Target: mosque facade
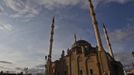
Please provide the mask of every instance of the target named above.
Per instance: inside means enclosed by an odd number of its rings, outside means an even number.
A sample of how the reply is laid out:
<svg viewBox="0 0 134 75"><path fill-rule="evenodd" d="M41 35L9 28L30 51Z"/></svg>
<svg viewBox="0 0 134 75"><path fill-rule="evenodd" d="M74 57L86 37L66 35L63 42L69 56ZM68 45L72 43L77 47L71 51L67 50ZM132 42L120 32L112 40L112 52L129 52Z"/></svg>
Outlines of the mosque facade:
<svg viewBox="0 0 134 75"><path fill-rule="evenodd" d="M61 57L58 60L54 61L51 60L52 54L53 38L54 32L54 28L55 18L53 18L51 29L50 43L49 52L48 56L47 61L45 72L45 75L124 75L124 72L122 64L118 61L115 60L112 48L111 46L109 37L105 25L103 25L105 37L106 37L107 47L109 50L109 52L106 52L103 47L102 45L100 32L99 31L98 25L95 13L93 5L92 0L88 0L90 7L89 5L90 12L92 23L94 30L95 35L96 37L97 45L98 46L94 47L88 42L84 40L76 40L76 38L75 37L75 41L71 48L67 50L67 53L64 52L66 51L62 51Z"/></svg>
<svg viewBox="0 0 134 75"><path fill-rule="evenodd" d="M64 51L62 51L61 57L60 59L53 62L52 63L52 72L53 74L51 75L124 75L123 68L122 64L118 61L116 61L113 57L112 58L110 54L104 51L105 52L102 52L98 51L98 47L92 47L91 44L84 40L80 40L76 41L73 45L72 48L67 50L67 54L66 56Z"/></svg>

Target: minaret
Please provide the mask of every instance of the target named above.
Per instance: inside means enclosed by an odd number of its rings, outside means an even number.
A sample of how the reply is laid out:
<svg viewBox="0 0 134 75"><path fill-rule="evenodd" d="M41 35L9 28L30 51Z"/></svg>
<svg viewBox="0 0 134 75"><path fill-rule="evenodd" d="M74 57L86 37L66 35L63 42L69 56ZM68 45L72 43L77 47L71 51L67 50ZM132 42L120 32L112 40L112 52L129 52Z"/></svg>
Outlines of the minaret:
<svg viewBox="0 0 134 75"><path fill-rule="evenodd" d="M54 29L55 25L54 27L55 19L55 17L53 17L51 28L51 33L50 40L49 53L49 57L51 57L52 51L53 41Z"/></svg>
<svg viewBox="0 0 134 75"><path fill-rule="evenodd" d="M47 66L48 70L48 75L52 75L52 60L51 62L52 53L53 41L54 29L55 17L53 17L51 28L51 32L50 41L49 49L48 62L48 68Z"/></svg>
<svg viewBox="0 0 134 75"><path fill-rule="evenodd" d="M75 33L74 35L74 41L76 42L77 41L77 37Z"/></svg>
<svg viewBox="0 0 134 75"><path fill-rule="evenodd" d="M107 46L107 47L109 50L110 55L114 58L113 50L112 49L110 41L107 30L105 25L103 23L103 28L106 40Z"/></svg>
<svg viewBox="0 0 134 75"><path fill-rule="evenodd" d="M98 53L97 54L98 58L97 56L99 65L98 68L99 66L99 71L100 75L110 75L110 69L108 61L107 56L102 45L102 43L99 31L98 24L96 18L96 16L93 4L92 0L88 0L89 2L90 15L92 20L92 23L94 30L97 42L98 48Z"/></svg>
<svg viewBox="0 0 134 75"><path fill-rule="evenodd" d="M99 51L103 51L104 50L102 44L100 35L98 25L96 18L96 13L95 15L94 7L92 1L93 0L88 0L89 2L90 8L89 6L90 11L90 15L92 20L92 22L94 29L96 37L98 47Z"/></svg>

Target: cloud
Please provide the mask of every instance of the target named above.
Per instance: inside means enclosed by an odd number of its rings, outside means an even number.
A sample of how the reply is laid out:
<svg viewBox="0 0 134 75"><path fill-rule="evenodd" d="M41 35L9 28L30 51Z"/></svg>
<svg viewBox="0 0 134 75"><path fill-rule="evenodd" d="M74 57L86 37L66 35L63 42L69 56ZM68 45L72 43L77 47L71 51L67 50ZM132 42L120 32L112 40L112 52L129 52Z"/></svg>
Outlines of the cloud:
<svg viewBox="0 0 134 75"><path fill-rule="evenodd" d="M33 74L42 74L43 75L45 72L45 70L43 69L31 68L33 69L30 69L27 71Z"/></svg>
<svg viewBox="0 0 134 75"><path fill-rule="evenodd" d="M39 14L38 8L37 10L36 7L36 3L35 5L32 1L26 0L4 0L5 3L8 8L12 9L15 13L14 17L19 17L23 16L28 17L32 17ZM31 4L31 2L32 2L32 3Z"/></svg>
<svg viewBox="0 0 134 75"><path fill-rule="evenodd" d="M0 66L0 68L5 68L2 66Z"/></svg>
<svg viewBox="0 0 134 75"><path fill-rule="evenodd" d="M0 63L9 64L14 64L12 62L4 61L0 61Z"/></svg>
<svg viewBox="0 0 134 75"><path fill-rule="evenodd" d="M21 70L22 72L23 68L18 67L14 68L17 70Z"/></svg>
<svg viewBox="0 0 134 75"><path fill-rule="evenodd" d="M40 73L38 74L44 74L45 73L45 69L43 68L39 68L33 67L35 68L24 68L16 67L16 70L22 72L26 72L26 69L27 69L27 72L34 74Z"/></svg>
<svg viewBox="0 0 134 75"><path fill-rule="evenodd" d="M0 8L0 15L3 13L4 9L1 5Z"/></svg>
<svg viewBox="0 0 134 75"><path fill-rule="evenodd" d="M9 69L9 68L4 66L0 66L1 71Z"/></svg>
<svg viewBox="0 0 134 75"><path fill-rule="evenodd" d="M111 43L115 58L120 61L122 61L120 62L124 64L122 65L127 65L132 63L132 59L130 58L132 58L131 54L132 50L134 47L133 46L134 42L133 37L134 39L134 34L133 29L134 31L134 26L132 24L130 25L131 24L121 27L123 28L118 28L114 30L111 32L109 32L110 38ZM105 48L107 49L106 45L104 43ZM104 42L105 40L103 36ZM129 61L131 62L128 62Z"/></svg>
<svg viewBox="0 0 134 75"><path fill-rule="evenodd" d="M14 13L15 14L11 16L14 17L34 17L39 14L40 14L40 12L42 9L42 7L49 9L51 9L62 8L68 6L73 6L80 5L80 7L84 8L86 7L87 9L88 5L88 0L4 0L6 6L11 9ZM133 0L94 0L95 7L96 7L100 4L105 4L113 2L119 3L123 4L128 2Z"/></svg>
<svg viewBox="0 0 134 75"><path fill-rule="evenodd" d="M83 8L83 6L87 6L88 4L88 0L34 0L35 2L41 5L43 5L47 8L51 9L52 8L64 6L69 6L72 5L70 6L81 5ZM114 2L122 4L126 3L130 1L134 1L132 0L94 0L95 7L96 6L100 4L105 3L105 4L108 3Z"/></svg>
<svg viewBox="0 0 134 75"><path fill-rule="evenodd" d="M45 68L45 64L41 64L39 65L35 66L38 68Z"/></svg>
<svg viewBox="0 0 134 75"><path fill-rule="evenodd" d="M114 2L122 4L126 3L130 1L134 1L132 0L100 0L100 2L108 3L113 2Z"/></svg>
<svg viewBox="0 0 134 75"><path fill-rule="evenodd" d="M133 60L133 56L132 58L131 52L122 51L122 52L115 53L115 59L119 61L123 64L124 68L126 68L130 65L131 65L130 68L132 66ZM128 63L128 61L129 61L129 62Z"/></svg>
<svg viewBox="0 0 134 75"><path fill-rule="evenodd" d="M0 30L5 31L9 31L7 32L13 31L13 26L9 24L0 24Z"/></svg>
<svg viewBox="0 0 134 75"><path fill-rule="evenodd" d="M79 4L81 1L82 3L82 0L37 0L39 1L35 0L34 1L40 5L42 5L49 9L55 8L56 7L67 6L72 5L73 6ZM83 2L84 2L85 1L83 1Z"/></svg>
<svg viewBox="0 0 134 75"><path fill-rule="evenodd" d="M134 34L133 29L134 31L134 26L130 25L130 26L125 27L121 29L117 29L110 33L111 40L114 42L119 42L117 43L128 41L133 39L134 38Z"/></svg>
<svg viewBox="0 0 134 75"><path fill-rule="evenodd" d="M133 22L134 18L134 17L129 17L131 18L127 18L127 21L132 22ZM129 24L128 23L128 25L129 25Z"/></svg>

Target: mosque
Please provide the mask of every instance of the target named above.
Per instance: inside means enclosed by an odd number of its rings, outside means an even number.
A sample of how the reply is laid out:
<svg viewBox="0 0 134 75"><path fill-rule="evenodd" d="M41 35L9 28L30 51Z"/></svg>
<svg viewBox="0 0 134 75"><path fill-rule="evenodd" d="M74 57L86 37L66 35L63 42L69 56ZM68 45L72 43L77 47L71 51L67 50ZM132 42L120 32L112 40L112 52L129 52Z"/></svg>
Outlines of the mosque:
<svg viewBox="0 0 134 75"><path fill-rule="evenodd" d="M53 18L52 24L51 29L52 27L50 41L49 54L47 60L46 68L45 71L45 75L124 75L124 72L122 64L121 65L120 61L116 61L114 57L113 51L111 47L110 41L105 24L104 27L104 33L106 38L107 46L109 50L109 52L106 52L103 47L102 44L101 38L98 26L94 9L93 4L91 0L89 0L89 5L90 13L92 21L92 26L93 24L95 34L96 36L97 45L98 46L94 47L88 42L84 40L76 40L76 35L75 37L75 41L71 48L67 50L67 54L65 56L65 52L63 50L61 56L59 60L53 61L51 60L52 54L53 39L54 31L54 25L55 19Z"/></svg>

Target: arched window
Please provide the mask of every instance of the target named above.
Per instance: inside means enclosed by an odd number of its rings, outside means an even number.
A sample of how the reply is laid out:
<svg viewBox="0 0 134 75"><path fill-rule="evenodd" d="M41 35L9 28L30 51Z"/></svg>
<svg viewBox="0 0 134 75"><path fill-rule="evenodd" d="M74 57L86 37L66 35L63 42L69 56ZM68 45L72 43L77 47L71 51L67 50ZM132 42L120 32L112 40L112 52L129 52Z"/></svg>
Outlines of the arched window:
<svg viewBox="0 0 134 75"><path fill-rule="evenodd" d="M58 72L58 75L60 75L60 72Z"/></svg>
<svg viewBox="0 0 134 75"><path fill-rule="evenodd" d="M67 71L64 71L64 75L67 75Z"/></svg>
<svg viewBox="0 0 134 75"><path fill-rule="evenodd" d="M90 69L90 75L93 75L93 71L94 70Z"/></svg>
<svg viewBox="0 0 134 75"><path fill-rule="evenodd" d="M83 73L81 69L80 71L80 75L84 74Z"/></svg>

